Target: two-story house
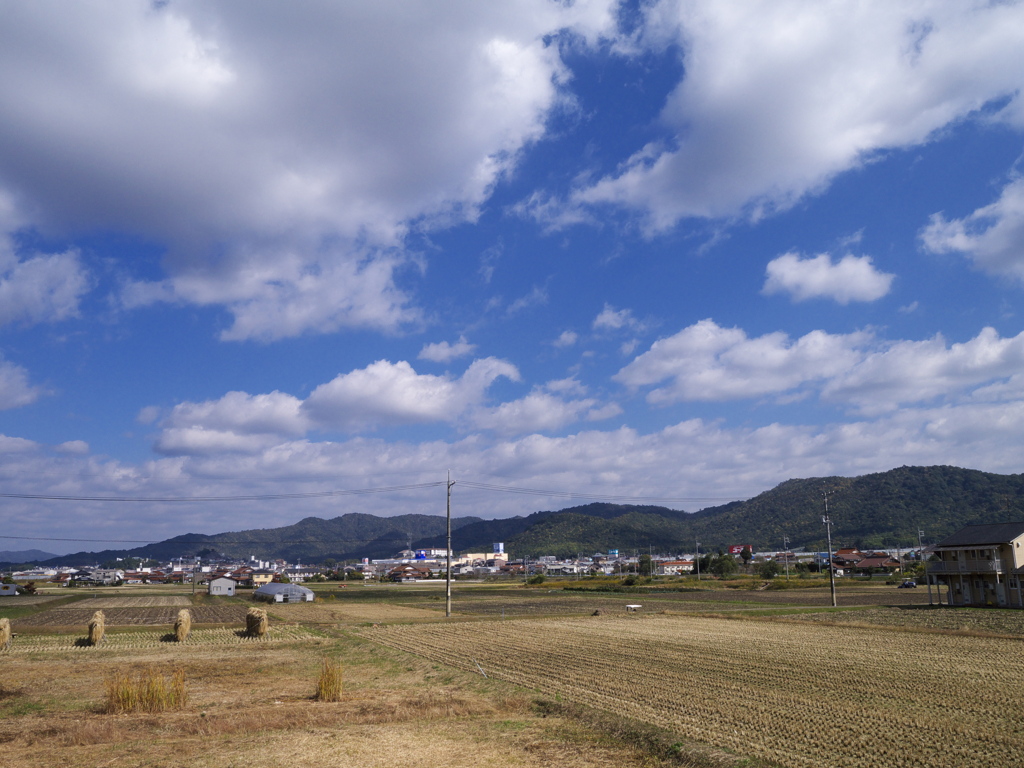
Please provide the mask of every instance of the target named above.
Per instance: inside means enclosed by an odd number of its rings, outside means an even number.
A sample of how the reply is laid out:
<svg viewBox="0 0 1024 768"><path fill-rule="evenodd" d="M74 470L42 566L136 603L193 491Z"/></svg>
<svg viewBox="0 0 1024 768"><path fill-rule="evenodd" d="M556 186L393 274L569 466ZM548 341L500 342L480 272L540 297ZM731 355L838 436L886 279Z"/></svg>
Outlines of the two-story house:
<svg viewBox="0 0 1024 768"><path fill-rule="evenodd" d="M929 592L933 586L938 587L940 601L955 606L991 606L1024 608L1022 585L1024 578L1024 522L967 526L937 544L933 550L940 560L927 563L927 573ZM942 586L946 587L946 595L942 595Z"/></svg>

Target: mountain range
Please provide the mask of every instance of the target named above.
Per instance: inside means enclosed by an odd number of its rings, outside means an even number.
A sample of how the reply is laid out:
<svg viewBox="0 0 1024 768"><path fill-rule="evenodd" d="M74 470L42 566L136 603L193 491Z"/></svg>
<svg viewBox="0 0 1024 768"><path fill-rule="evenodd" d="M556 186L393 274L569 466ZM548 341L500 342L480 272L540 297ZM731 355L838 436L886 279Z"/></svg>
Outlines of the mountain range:
<svg viewBox="0 0 1024 768"><path fill-rule="evenodd" d="M967 524L1024 520L1024 475L1001 475L948 466L904 467L858 477L831 477L789 480L755 497L690 513L658 506L598 503L490 521L475 517L452 518L454 552L490 552L495 542L503 542L511 557L589 554L615 549L628 553L651 551L664 554L692 552L698 539L703 550L723 549L732 544L750 544L754 551L799 548L822 550L826 547L826 531L822 521L826 508L832 524L833 547L854 546L864 549L934 543ZM384 518L352 512L329 520L311 517L285 527L214 534L186 534L131 550L85 552L48 559L45 564L89 564L128 556L165 559L220 555L318 563L328 558L338 561L390 557L402 550L445 546L445 517L410 514Z"/></svg>

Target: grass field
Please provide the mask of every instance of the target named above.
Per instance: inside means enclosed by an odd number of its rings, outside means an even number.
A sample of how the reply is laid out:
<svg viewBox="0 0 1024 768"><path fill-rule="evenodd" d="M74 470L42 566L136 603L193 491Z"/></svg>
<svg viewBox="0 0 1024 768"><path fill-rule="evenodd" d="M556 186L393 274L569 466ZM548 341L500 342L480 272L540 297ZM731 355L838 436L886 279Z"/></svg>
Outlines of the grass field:
<svg viewBox="0 0 1024 768"><path fill-rule="evenodd" d="M786 590L717 589L640 594L458 584L452 621L445 621L443 595L435 586L318 586L318 602L270 606L271 634L259 640L242 637L246 599L194 598L180 587L110 590L2 607L19 633L11 650L0 654L0 764L4 768L110 766L451 765L453 760L486 766L693 766L701 768L789 766L1024 766L1024 713L1017 696L1024 678L1024 612L927 608L927 593L872 584L843 584L839 611L831 611L827 587ZM190 702L183 710L153 714L104 714L104 682L116 672L152 670L165 675L182 669ZM316 680L325 657L344 665L342 702L315 702ZM108 632L100 647L84 646L85 622L98 607L108 616ZM187 643L168 642L178 606L191 609L195 626ZM642 604L639 614L625 614L625 604Z"/></svg>

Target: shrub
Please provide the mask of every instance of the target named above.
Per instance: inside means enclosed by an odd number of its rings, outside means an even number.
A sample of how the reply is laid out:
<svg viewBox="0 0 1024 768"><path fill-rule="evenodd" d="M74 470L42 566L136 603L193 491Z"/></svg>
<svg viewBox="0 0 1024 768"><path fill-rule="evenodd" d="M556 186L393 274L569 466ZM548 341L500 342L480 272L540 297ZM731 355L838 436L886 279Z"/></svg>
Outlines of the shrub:
<svg viewBox="0 0 1024 768"><path fill-rule="evenodd" d="M268 619L266 611L260 608L252 607L248 609L246 616L246 634L251 637L262 637L266 635L268 631Z"/></svg>
<svg viewBox="0 0 1024 768"><path fill-rule="evenodd" d="M343 686L342 682L343 666L326 658L323 661L321 672L317 683L316 698L321 701L328 701L335 702L341 700Z"/></svg>
<svg viewBox="0 0 1024 768"><path fill-rule="evenodd" d="M129 674L116 675L107 679L105 711L109 713L144 712L153 713L171 709L182 709L187 702L187 693L185 689L184 671L179 669L173 672L169 679L154 670L145 671L135 677Z"/></svg>
<svg viewBox="0 0 1024 768"><path fill-rule="evenodd" d="M88 623L88 644L92 646L98 645L103 639L105 631L105 615L101 610L97 610Z"/></svg>
<svg viewBox="0 0 1024 768"><path fill-rule="evenodd" d="M189 609L180 609L174 625L174 634L177 642L183 642L188 639L191 631L191 615Z"/></svg>
<svg viewBox="0 0 1024 768"><path fill-rule="evenodd" d="M545 574L537 574L529 578L527 583L536 585L543 584L545 580Z"/></svg>

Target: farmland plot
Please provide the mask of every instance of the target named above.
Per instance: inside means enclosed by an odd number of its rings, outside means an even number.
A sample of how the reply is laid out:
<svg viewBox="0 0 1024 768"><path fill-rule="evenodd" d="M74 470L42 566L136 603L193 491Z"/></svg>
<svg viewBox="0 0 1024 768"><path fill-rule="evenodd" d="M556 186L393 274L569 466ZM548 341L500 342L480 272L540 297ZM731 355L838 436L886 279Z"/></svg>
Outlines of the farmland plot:
<svg viewBox="0 0 1024 768"><path fill-rule="evenodd" d="M187 595L149 595L145 596L117 596L97 598L90 598L79 605L88 606L88 610L107 610L113 608L136 608L169 607L178 608L191 606L191 601Z"/></svg>
<svg viewBox="0 0 1024 768"><path fill-rule="evenodd" d="M500 633L489 623L407 627L391 626L366 630L378 642L467 670L482 668L487 675L666 728L684 738L793 766L862 767L866 759L889 766L1024 766L1024 711L1018 693L1024 677L1024 648L1018 640L895 633L887 630L665 616L516 621L503 623Z"/></svg>
<svg viewBox="0 0 1024 768"><path fill-rule="evenodd" d="M0 656L43 651L74 651L90 654L105 651L122 651L130 649L147 649L166 648L173 653L176 648L187 648L197 646L215 646L291 642L315 639L321 637L310 630L295 626L280 626L271 628L266 636L258 638L245 637L241 630L226 628L194 629L184 643L169 642L164 633L149 631L106 633L101 646L92 647L81 642L83 638L72 635L24 635L19 637L8 652L0 651Z"/></svg>
<svg viewBox="0 0 1024 768"><path fill-rule="evenodd" d="M92 600L67 607L51 609L26 617L16 619L13 623L17 627L60 627L85 626L95 610ZM178 608L172 606L142 608L105 608L104 612L107 626L156 626L173 624L177 615ZM241 604L229 604L216 606L195 606L190 608L194 624L221 623L244 623L246 606Z"/></svg>

